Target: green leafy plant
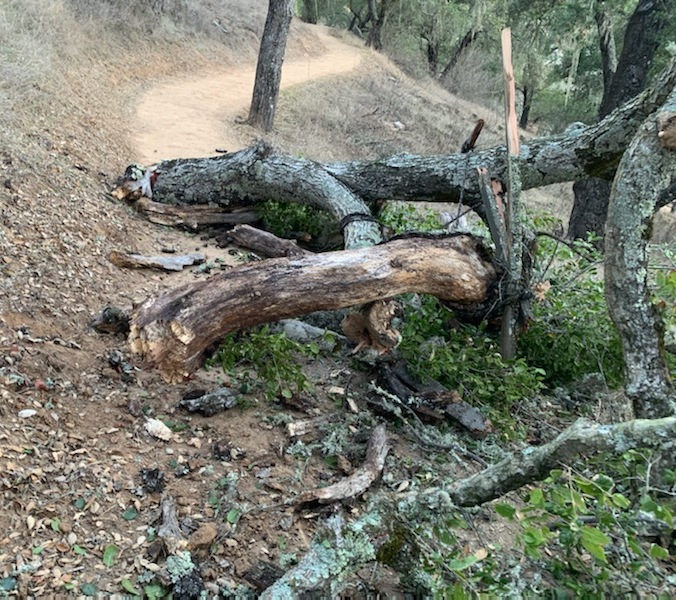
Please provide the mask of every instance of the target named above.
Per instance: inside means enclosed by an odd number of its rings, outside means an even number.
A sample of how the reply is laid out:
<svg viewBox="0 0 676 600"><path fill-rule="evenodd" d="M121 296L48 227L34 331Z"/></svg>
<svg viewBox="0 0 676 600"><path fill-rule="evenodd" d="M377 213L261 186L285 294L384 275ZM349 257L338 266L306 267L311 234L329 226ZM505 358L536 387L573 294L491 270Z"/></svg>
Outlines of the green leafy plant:
<svg viewBox="0 0 676 600"><path fill-rule="evenodd" d="M266 229L281 237L288 238L294 238L301 234L308 234L313 241L325 237L333 230L337 230L337 222L326 212L308 205L270 200L259 205L257 209Z"/></svg>
<svg viewBox="0 0 676 600"><path fill-rule="evenodd" d="M230 334L225 338L216 354L207 364L212 365L220 364L224 371L239 379L242 392L246 392L255 387L262 387L268 399L273 399L282 396L290 399L293 394L308 390L310 384L301 367L294 357L301 355L315 356L320 352L316 343L304 345L289 339L284 333L273 333L267 325L244 332Z"/></svg>
<svg viewBox="0 0 676 600"><path fill-rule="evenodd" d="M622 481L603 474L587 475L571 470L553 470L542 486L531 490L524 507L519 509L508 503L497 503L495 509L501 516L518 522L521 527L520 542L526 555L533 560L546 560L547 568L559 585L577 595L586 596L590 594L629 594L638 580L652 585L660 579L653 561L669 557L668 549L654 543L650 544L640 535L642 515L649 513L669 528L673 527L673 516L669 509L645 494L635 499L623 489ZM634 458L628 453L622 459L626 467Z"/></svg>
<svg viewBox="0 0 676 600"><path fill-rule="evenodd" d="M616 387L622 384L624 366L620 338L609 316L605 299L603 282L597 271L600 257L591 243L578 243L572 246L561 244L552 239L544 238L540 240L537 258L538 265L542 265L535 286L535 301L533 307L533 320L519 338L519 354L530 365L542 369L545 374L545 382L552 387L568 385L591 373L600 373L609 387Z"/></svg>
<svg viewBox="0 0 676 600"><path fill-rule="evenodd" d="M441 232L443 228L437 211L429 209L422 209L413 203L407 202L388 202L383 207L378 214L378 218L381 223L395 234L401 234L409 232L428 232L437 231Z"/></svg>
<svg viewBox="0 0 676 600"><path fill-rule="evenodd" d="M524 398L530 398L539 392L542 386L543 370L529 365L524 359L506 362L501 358L496 341L483 328L457 324L450 328L452 313L446 309L433 297L411 297L407 306L403 331L403 339L400 349L408 364L418 375L432 377L449 388L457 390L465 400L473 404L486 406L488 414L495 424L512 433L516 432L510 410L514 402Z"/></svg>

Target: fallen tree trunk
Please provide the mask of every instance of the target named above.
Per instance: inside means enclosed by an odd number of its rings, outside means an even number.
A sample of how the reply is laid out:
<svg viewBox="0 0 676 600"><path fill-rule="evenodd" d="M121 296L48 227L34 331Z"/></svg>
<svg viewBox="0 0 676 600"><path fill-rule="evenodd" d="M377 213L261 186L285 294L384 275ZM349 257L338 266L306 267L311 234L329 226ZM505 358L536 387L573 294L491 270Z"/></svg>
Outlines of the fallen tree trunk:
<svg viewBox="0 0 676 600"><path fill-rule="evenodd" d="M258 324L301 315L320 310L331 310L360 305L404 293L415 292L431 294L455 306L471 310L490 301L490 292L497 282L498 274L487 252L476 239L468 235L455 235L446 237L401 239L370 248L289 258L279 258L237 267L209 280L192 283L147 300L135 310L131 323L130 340L132 350L160 368L166 380L176 382L199 367L207 349L229 332Z"/></svg>
<svg viewBox="0 0 676 600"><path fill-rule="evenodd" d="M477 168L487 169L491 177L502 181L506 179L505 148L498 147L469 155L460 153L443 156L418 156L403 154L372 162L356 161L328 164L282 155L261 142L242 151L208 158L168 160L147 169L131 165L114 195L134 201L143 196L152 198L154 202L176 205L216 204L226 211L271 199L305 203L327 211L340 222L344 230L346 249L376 244L381 238L380 228L371 217L370 204L391 199L442 202L458 202L462 194L463 202L482 216L484 212L477 178L473 176ZM676 82L676 64L672 64L653 87L621 107L600 122L562 135L523 142L513 165L520 171L523 190L605 174L615 168L643 120L664 102Z"/></svg>

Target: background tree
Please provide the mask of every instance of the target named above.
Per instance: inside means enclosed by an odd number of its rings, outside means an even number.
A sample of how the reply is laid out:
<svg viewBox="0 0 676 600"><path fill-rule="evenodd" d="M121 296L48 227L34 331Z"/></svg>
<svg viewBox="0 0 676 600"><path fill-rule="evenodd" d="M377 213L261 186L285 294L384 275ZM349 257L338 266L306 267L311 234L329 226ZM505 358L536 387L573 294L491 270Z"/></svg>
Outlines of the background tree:
<svg viewBox="0 0 676 600"><path fill-rule="evenodd" d="M288 34L293 12L294 0L269 0L269 6L259 52L252 101L247 122L251 125L267 131L272 130L277 104L281 79L281 73Z"/></svg>
<svg viewBox="0 0 676 600"><path fill-rule="evenodd" d="M598 2L596 12L598 27L600 51L603 63L604 89L598 115L601 119L645 88L655 53L661 41L661 33L667 25L676 7L674 0L640 0L626 26L622 51L616 68L613 73L613 46L605 2ZM608 210L611 183L614 173L612 170L607 176L583 179L576 182L573 187L575 199L569 222L568 233L569 238L586 238L590 233L602 239Z"/></svg>

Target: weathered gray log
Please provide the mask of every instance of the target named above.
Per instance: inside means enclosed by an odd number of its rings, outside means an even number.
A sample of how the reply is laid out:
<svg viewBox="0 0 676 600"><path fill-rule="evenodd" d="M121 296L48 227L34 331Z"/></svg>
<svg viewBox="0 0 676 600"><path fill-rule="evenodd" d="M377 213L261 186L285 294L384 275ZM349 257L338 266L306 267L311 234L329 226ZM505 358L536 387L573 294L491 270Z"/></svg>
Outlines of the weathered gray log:
<svg viewBox="0 0 676 600"><path fill-rule="evenodd" d="M134 164L128 167L123 180L113 193L118 199L133 200L143 197L152 197L153 201L179 206L209 204L231 209L252 205L258 202L272 199L306 204L328 212L343 225L346 248L355 248L373 245L381 240L380 226L373 221L369 207L358 196L325 170L319 163L305 159L286 156L276 153L264 143L259 142L253 146L238 152L207 158L166 160L146 170Z"/></svg>
<svg viewBox="0 0 676 600"><path fill-rule="evenodd" d="M523 190L541 187L549 184L576 180L583 177L602 175L617 164L642 122L665 101L676 82L676 62L672 62L653 87L616 110L598 123L583 127L567 134L524 141L514 165L520 172ZM463 202L481 214L482 202L476 179L465 174L476 173L476 168L487 168L491 178L506 181L505 147L501 146L469 155L459 154L426 157L404 154L373 162L354 161L324 165L326 170L367 202L373 202L391 199L443 202L458 202L464 185Z"/></svg>
<svg viewBox="0 0 676 600"><path fill-rule="evenodd" d="M322 590L330 597L340 592L342 582L375 559L378 547L396 533L396 539L401 540L401 528L412 522L433 524L443 522L445 514L451 514L460 506L476 506L546 477L551 469L571 463L580 455L595 452L611 452L620 454L637 447L658 447L667 453L676 451L676 416L657 420L637 420L611 425L601 425L585 419L579 420L549 443L539 447L529 447L472 476L459 481L446 488L436 488L397 496L394 502L390 495L374 498L365 515L352 524L344 524L342 520L332 521L298 564L261 595L262 599L270 600L301 596L305 592ZM330 538L331 544L321 543Z"/></svg>
<svg viewBox="0 0 676 600"><path fill-rule="evenodd" d="M626 369L626 393L632 400L636 417L655 418L676 413L676 389L671 381L664 353L664 324L651 300L648 284L648 246L655 207L660 201L662 196L673 184L676 171L676 87L662 108L644 123L620 162L610 199L606 229L605 290L610 314L620 334Z"/></svg>
<svg viewBox="0 0 676 600"><path fill-rule="evenodd" d="M301 315L320 310L332 310L359 305L408 292L428 293L459 307L471 308L490 301L488 295L498 276L487 252L476 239L468 235L455 235L450 237L401 239L370 248L326 253L296 258L279 258L237 267L208 280L191 283L147 300L135 310L131 323L130 340L132 350L158 367L169 381L177 381L200 366L206 348L229 332L258 324Z"/></svg>
<svg viewBox="0 0 676 600"><path fill-rule="evenodd" d="M486 168L492 178L504 181L506 177L505 148L499 147L469 155L461 153L443 156L417 156L405 154L371 162L355 161L327 164L281 155L262 143L238 152L207 158L163 161L147 170L137 166L130 166L120 187L114 192L117 197L138 198L144 195L157 202L177 205L216 204L229 210L271 199L303 203L328 211L343 225L346 249L376 244L381 238L379 226L371 220L369 204L392 199L458 203L462 193L463 203L484 214L477 179L473 176L477 168ZM520 170L523 190L607 173L616 166L638 128L648 115L663 103L676 82L676 62L663 73L652 89L645 92L618 109L600 122L562 135L532 140L522 145L514 166Z"/></svg>

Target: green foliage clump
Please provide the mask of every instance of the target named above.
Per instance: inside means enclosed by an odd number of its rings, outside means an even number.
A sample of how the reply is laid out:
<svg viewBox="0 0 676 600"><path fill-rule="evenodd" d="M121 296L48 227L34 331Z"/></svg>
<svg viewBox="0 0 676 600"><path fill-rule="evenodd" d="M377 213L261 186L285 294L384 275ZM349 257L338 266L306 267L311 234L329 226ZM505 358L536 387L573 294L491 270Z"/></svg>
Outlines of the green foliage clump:
<svg viewBox="0 0 676 600"><path fill-rule="evenodd" d="M508 503L496 503L496 511L504 517L518 522L521 528L519 542L527 556L535 561L546 561L546 572L552 576L561 594L573 592L578 598L601 594L616 597L636 592L637 585L659 586L663 578L658 561L669 558L669 549L646 538L647 523L656 524L671 532L674 523L673 508L655 499L648 485L639 493L633 488L640 472L645 476L645 458L640 451L631 451L616 459L606 456L602 458L605 467L614 470L615 479L605 474L586 475L572 470L553 470L542 486L531 490L524 507L519 509Z"/></svg>
<svg viewBox="0 0 676 600"><path fill-rule="evenodd" d="M262 387L268 399L273 399L281 396L289 398L310 388L310 383L303 372L302 366L293 358L300 355L315 356L321 351L315 342L304 345L290 339L283 333L273 333L268 325L243 332L228 334L213 358L208 361L208 366L221 365L224 371L239 379L241 383L241 390L244 394L254 387Z"/></svg>
<svg viewBox="0 0 676 600"><path fill-rule="evenodd" d="M423 232L442 231L443 228L437 212L430 209L422 210L413 203L407 202L388 202L383 207L378 214L378 218L382 225L391 230L394 235L410 232Z"/></svg>
<svg viewBox="0 0 676 600"><path fill-rule="evenodd" d="M263 221L265 229L280 237L287 238L296 237L300 234L308 234L312 240L326 238L333 230L337 230L337 224L327 212L305 204L270 200L257 207L258 213Z"/></svg>
<svg viewBox="0 0 676 600"><path fill-rule="evenodd" d="M533 320L526 331L519 337L519 354L530 365L542 369L545 374L545 382L551 387L568 385L591 373L600 373L609 387L619 387L623 380L624 365L620 338L610 318L605 298L603 281L596 271L601 258L589 243L578 243L573 247L546 238L541 240L538 251L537 261L548 266L538 278L542 285L540 298L536 298L533 308Z"/></svg>
<svg viewBox="0 0 676 600"><path fill-rule="evenodd" d="M420 376L433 378L450 388L458 390L465 400L473 404L487 406L489 416L498 425L511 426L510 408L518 400L535 396L541 389L543 373L539 368L530 366L523 358L506 363L501 357L496 342L483 328L466 325L447 326L452 314L433 297L416 297L408 305L400 350L410 367Z"/></svg>

